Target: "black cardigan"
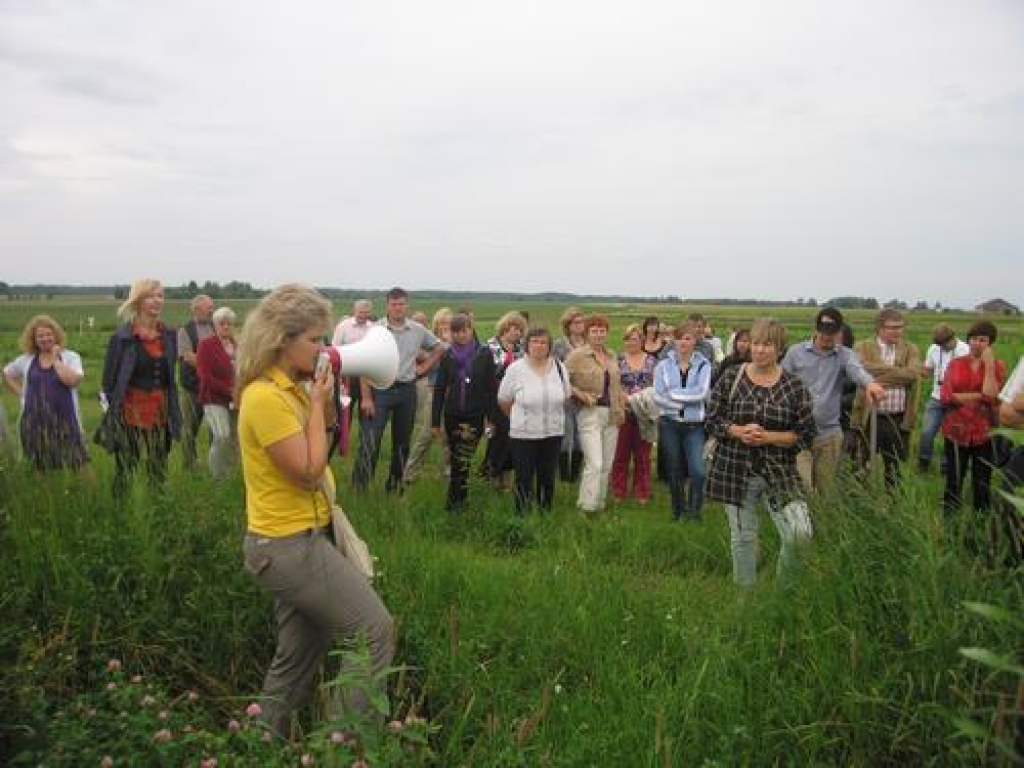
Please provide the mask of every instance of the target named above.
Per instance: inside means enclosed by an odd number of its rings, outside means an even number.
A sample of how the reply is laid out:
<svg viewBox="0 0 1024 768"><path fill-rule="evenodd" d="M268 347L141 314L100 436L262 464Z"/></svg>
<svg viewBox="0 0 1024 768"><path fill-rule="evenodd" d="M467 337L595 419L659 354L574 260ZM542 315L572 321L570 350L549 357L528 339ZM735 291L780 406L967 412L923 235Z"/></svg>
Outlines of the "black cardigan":
<svg viewBox="0 0 1024 768"><path fill-rule="evenodd" d="M471 364L470 380L467 384L465 406L460 408L460 391L458 365L450 350L446 351L439 363L439 372L433 395L431 424L435 427L440 427L442 411L447 425L461 422L480 423L485 417L493 421L497 411L497 390L495 366L491 352L486 345L480 345Z"/></svg>

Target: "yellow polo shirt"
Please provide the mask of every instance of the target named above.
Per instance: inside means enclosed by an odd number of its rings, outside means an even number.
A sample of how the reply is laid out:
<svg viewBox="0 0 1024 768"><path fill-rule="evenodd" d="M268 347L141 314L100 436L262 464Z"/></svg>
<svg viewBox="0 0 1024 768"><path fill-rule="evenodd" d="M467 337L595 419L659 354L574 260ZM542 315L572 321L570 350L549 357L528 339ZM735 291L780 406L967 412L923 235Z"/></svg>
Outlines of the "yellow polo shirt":
<svg viewBox="0 0 1024 768"><path fill-rule="evenodd" d="M311 402L304 389L290 379L278 368L272 367L264 378L256 380L245 388L240 403L238 425L239 440L246 494L246 511L249 531L269 537L288 536L307 529L326 526L330 520L330 506L324 492L301 489L274 465L266 451L267 447L304 430ZM329 467L326 471L326 481L333 495L334 480Z"/></svg>

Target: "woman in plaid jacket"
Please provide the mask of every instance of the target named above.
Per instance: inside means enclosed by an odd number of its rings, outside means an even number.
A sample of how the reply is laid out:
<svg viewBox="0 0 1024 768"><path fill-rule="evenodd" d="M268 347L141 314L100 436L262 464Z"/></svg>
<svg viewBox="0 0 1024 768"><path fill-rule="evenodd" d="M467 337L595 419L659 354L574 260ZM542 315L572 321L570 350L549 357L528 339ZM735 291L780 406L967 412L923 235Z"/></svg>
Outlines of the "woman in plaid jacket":
<svg viewBox="0 0 1024 768"><path fill-rule="evenodd" d="M758 521L756 510L758 500L764 496L782 543L778 566L780 575L794 557L796 540L811 536L810 523L806 505L801 498L801 487L796 468L796 453L812 444L815 434L811 396L800 380L784 371L778 363L779 354L785 345L785 329L777 320L765 319L756 322L751 330L751 362L731 369L717 381L711 395L707 416L708 432L717 439L705 490L708 497L724 503L730 525L734 580L742 586L752 586L755 580Z"/></svg>

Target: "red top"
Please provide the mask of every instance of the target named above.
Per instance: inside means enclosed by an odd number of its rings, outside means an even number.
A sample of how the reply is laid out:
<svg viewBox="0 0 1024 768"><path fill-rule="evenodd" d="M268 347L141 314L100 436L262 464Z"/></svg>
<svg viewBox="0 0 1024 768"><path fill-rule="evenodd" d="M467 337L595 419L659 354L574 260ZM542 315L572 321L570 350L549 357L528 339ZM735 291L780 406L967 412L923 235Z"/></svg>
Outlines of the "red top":
<svg viewBox="0 0 1024 768"><path fill-rule="evenodd" d="M946 370L940 392L940 400L947 408L942 424L942 434L957 445L974 446L982 444L989 440L991 430L998 411L998 391L1002 388L1006 378L1006 367L1004 361L995 360L996 396L991 397L984 395L979 399L965 404L954 404L952 397L954 393L982 393L985 365L970 355L952 360ZM972 368L972 362L978 363L976 370Z"/></svg>
<svg viewBox="0 0 1024 768"><path fill-rule="evenodd" d="M198 401L202 404L208 404L229 406L234 398L234 382L235 374L234 365L220 338L215 335L201 341L196 352L197 362L196 366L199 380Z"/></svg>
<svg viewBox="0 0 1024 768"><path fill-rule="evenodd" d="M167 390L157 388L151 391L136 389L129 386L125 394L123 412L126 424L133 427L150 428L168 423L168 414L166 404ZM150 358L160 358L164 355L163 328L158 325L157 335L151 339L143 339L136 330L135 335Z"/></svg>

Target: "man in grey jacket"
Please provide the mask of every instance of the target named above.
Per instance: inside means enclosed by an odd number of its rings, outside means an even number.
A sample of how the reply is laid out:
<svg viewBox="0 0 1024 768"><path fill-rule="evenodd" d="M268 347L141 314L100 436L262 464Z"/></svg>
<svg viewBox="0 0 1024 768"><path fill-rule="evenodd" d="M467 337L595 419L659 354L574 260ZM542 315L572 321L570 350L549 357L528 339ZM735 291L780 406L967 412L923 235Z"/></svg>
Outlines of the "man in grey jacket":
<svg viewBox="0 0 1024 768"><path fill-rule="evenodd" d="M843 439L840 423L841 398L844 384L848 380L866 389L869 395L876 401L882 397L884 390L863 367L853 351L839 343L843 322L842 312L832 307L825 307L818 312L815 321L815 334L811 340L795 344L789 348L782 362L782 367L791 374L797 376L811 393L817 436L810 450L801 452L797 459L798 471L807 492L822 491L837 472L841 456Z"/></svg>

